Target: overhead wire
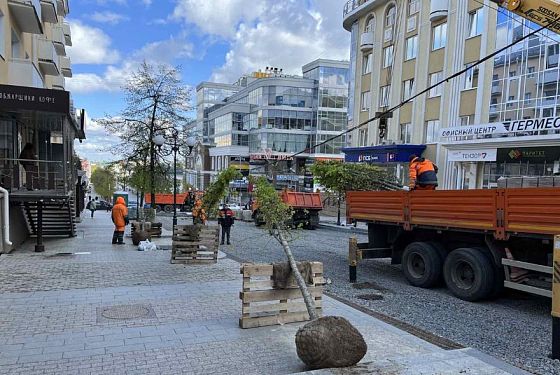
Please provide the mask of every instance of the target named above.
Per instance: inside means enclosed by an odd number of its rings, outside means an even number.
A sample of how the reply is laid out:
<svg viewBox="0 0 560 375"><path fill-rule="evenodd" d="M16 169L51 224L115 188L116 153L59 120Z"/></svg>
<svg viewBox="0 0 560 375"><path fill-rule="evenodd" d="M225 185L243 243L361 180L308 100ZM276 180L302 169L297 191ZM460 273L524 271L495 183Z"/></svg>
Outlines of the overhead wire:
<svg viewBox="0 0 560 375"><path fill-rule="evenodd" d="M550 26L560 22L560 16L558 18L539 28L517 40L499 49L461 70L428 87L427 88L394 106L382 112L377 112L375 116L334 136L312 146L291 155L290 157L293 158L304 153L308 153L316 148L333 141L366 125L374 121L384 117L414 100L419 97L427 93L431 90L453 79L458 77L479 65L491 59L517 44L541 32Z"/></svg>

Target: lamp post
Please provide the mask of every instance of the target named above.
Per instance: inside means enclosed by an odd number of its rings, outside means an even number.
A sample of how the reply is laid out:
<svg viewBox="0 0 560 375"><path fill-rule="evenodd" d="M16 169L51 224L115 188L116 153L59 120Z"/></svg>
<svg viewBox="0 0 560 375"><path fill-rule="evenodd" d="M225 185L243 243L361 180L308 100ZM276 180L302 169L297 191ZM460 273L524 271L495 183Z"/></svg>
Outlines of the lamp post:
<svg viewBox="0 0 560 375"><path fill-rule="evenodd" d="M173 233L177 224L177 154L180 150L178 143L179 133L175 128L172 131L173 144L172 148L173 156L173 174L174 178L173 183ZM190 155L196 143L196 137L188 137L186 140L186 144L188 148L188 152L186 156ZM165 142L165 137L162 135L156 135L153 140L154 144L160 148Z"/></svg>

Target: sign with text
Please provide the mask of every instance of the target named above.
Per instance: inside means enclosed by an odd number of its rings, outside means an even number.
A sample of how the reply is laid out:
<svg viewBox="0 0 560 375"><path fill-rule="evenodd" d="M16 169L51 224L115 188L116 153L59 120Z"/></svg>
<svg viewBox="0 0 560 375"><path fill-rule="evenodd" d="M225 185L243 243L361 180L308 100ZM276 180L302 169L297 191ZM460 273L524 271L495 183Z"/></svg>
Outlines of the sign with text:
<svg viewBox="0 0 560 375"><path fill-rule="evenodd" d="M5 85L0 85L0 110L27 110L65 114L69 114L70 106L69 92L61 90L39 89L39 88Z"/></svg>
<svg viewBox="0 0 560 375"><path fill-rule="evenodd" d="M455 150L449 151L448 156L448 161L461 162L476 162L483 161L492 162L497 160L497 149L492 149L465 150Z"/></svg>
<svg viewBox="0 0 560 375"><path fill-rule="evenodd" d="M546 118L533 118L485 124L446 128L440 129L439 134L440 138L447 138L473 136L483 135L506 134L516 134L530 132L548 131L555 130L560 131L560 117L548 117Z"/></svg>

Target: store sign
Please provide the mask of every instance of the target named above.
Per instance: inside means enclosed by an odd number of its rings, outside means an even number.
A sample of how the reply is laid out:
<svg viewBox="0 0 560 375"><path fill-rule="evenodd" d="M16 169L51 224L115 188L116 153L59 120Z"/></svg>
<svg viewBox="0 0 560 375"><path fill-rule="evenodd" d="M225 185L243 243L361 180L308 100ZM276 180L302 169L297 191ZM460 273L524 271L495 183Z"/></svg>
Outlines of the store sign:
<svg viewBox="0 0 560 375"><path fill-rule="evenodd" d="M0 85L0 110L25 110L47 112L51 112L63 114L69 114L70 106L69 94L67 91L59 90L41 89L37 88L7 85Z"/></svg>
<svg viewBox="0 0 560 375"><path fill-rule="evenodd" d="M538 118L517 120L486 124L466 126L446 128L440 129L439 136L442 138L447 138L471 136L515 133L520 133L553 130L560 130L560 117L550 117L546 118Z"/></svg>
<svg viewBox="0 0 560 375"><path fill-rule="evenodd" d="M289 155L285 154L278 154L258 153L256 154L252 154L250 155L250 159L251 161L258 160L269 160L282 161L293 160L293 157Z"/></svg>
<svg viewBox="0 0 560 375"><path fill-rule="evenodd" d="M560 149L557 147L533 147L531 148L504 148L498 150L498 154L497 161L509 163L513 162L552 163L560 159Z"/></svg>
<svg viewBox="0 0 560 375"><path fill-rule="evenodd" d="M453 150L448 153L448 161L459 162L476 162L483 161L492 162L497 160L497 149L481 149L477 150Z"/></svg>
<svg viewBox="0 0 560 375"><path fill-rule="evenodd" d="M279 181L291 181L295 182L299 181L300 177L297 175L277 175L276 178Z"/></svg>

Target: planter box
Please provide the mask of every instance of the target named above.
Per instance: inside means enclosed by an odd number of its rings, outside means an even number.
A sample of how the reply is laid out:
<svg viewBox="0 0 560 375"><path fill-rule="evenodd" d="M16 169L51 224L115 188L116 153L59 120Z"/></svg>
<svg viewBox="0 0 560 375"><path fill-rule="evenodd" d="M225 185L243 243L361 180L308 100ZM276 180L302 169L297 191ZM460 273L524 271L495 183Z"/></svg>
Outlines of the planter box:
<svg viewBox="0 0 560 375"><path fill-rule="evenodd" d="M173 236L171 264L179 263L188 264L200 264L217 263L219 242L219 226L201 226L200 232L196 235L193 235L193 231L194 225L179 225L175 227L175 235Z"/></svg>
<svg viewBox="0 0 560 375"><path fill-rule="evenodd" d="M273 270L272 264L243 264L241 268L241 274L243 274L243 289L239 296L242 301L242 316L239 321L240 328L252 328L304 321L310 320L301 292L298 287L283 289L274 289L272 280ZM323 273L323 264L319 262L312 262L313 285L308 285L309 291L314 298L318 315L322 316L322 294L324 282Z"/></svg>

